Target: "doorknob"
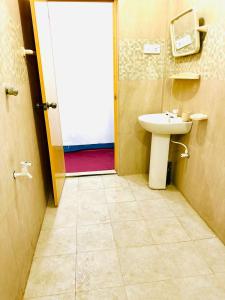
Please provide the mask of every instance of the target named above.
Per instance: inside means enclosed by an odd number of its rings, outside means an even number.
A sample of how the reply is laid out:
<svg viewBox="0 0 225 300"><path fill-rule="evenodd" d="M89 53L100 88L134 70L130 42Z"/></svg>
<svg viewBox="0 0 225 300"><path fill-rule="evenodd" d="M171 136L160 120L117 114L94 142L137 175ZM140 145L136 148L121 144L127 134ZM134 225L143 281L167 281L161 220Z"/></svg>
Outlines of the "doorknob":
<svg viewBox="0 0 225 300"><path fill-rule="evenodd" d="M50 108L55 109L57 108L57 103L47 103L49 102L45 103L39 104L40 103L36 104L36 108L40 109L47 110Z"/></svg>
<svg viewBox="0 0 225 300"><path fill-rule="evenodd" d="M52 109L56 109L57 107L57 103L48 103L47 101L46 106L47 104L47 109L52 108Z"/></svg>

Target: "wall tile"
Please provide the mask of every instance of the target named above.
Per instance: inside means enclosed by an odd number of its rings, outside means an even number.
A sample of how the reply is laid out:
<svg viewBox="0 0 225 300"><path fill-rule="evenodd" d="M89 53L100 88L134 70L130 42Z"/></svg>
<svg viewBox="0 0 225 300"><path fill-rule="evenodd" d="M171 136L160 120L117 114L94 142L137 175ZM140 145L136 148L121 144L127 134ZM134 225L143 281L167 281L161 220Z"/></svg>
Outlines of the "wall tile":
<svg viewBox="0 0 225 300"><path fill-rule="evenodd" d="M159 40L137 39L121 39L119 43L119 80L149 80L162 79L164 70L164 50L165 46L164 44L164 40ZM143 52L144 48L144 44L159 44L161 47L161 54L154 55L144 54Z"/></svg>
<svg viewBox="0 0 225 300"><path fill-rule="evenodd" d="M184 72L195 72L200 74L202 79L213 79L224 80L225 76L225 60L220 58L223 57L223 50L225 47L225 31L224 33L225 23L223 22L217 22L219 23L209 25L208 30L203 43L201 52L197 54L178 58L173 58L170 37L167 44L167 75L168 77L174 74Z"/></svg>
<svg viewBox="0 0 225 300"><path fill-rule="evenodd" d="M162 93L164 73L165 44L167 15L167 0L161 0L157 1L151 0L143 0L139 1L129 0L120 0L119 5L119 102L119 175L134 174L148 172L150 141L150 134L144 131L138 122L138 116L143 114L154 113L161 111L162 101ZM147 55L143 53L144 43L158 43L162 46L160 55Z"/></svg>
<svg viewBox="0 0 225 300"><path fill-rule="evenodd" d="M0 96L1 100L0 111L1 120L0 133L2 149L1 153L0 170L0 202L1 206L0 217L0 249L0 267L2 276L0 276L0 294L2 299L22 299L40 229L46 205L46 199L49 193L49 181L43 182L46 178L47 169L43 171L42 164L44 164L43 157L41 156L44 137L39 128L42 118L37 119L39 123L36 123L36 115L34 113L32 100L38 101L39 95L39 81L37 71L34 67L35 88L32 84L28 75L28 69L29 61L24 58L21 53L21 48L24 44L21 22L20 9L23 9L23 22L25 22L27 27L32 28L31 19L26 14L29 10L29 2L24 0L1 0L0 5L1 18L0 23ZM19 171L20 167L20 161L29 160L32 162L31 172L33 176L32 180L21 178L17 180L13 180L13 170ZM14 86L19 92L18 97L6 96L5 91L5 85ZM32 32L27 37L30 42L31 47L34 47ZM41 137L42 141L38 140L38 136Z"/></svg>
<svg viewBox="0 0 225 300"><path fill-rule="evenodd" d="M13 250L13 246L11 240L7 237L9 237L9 232L6 220L4 217L0 224L1 228L0 233L0 260L1 270L2 270L0 274L0 294L3 299L15 299L18 292L19 287L19 283L17 279L18 269L18 267L16 263L16 258Z"/></svg>
<svg viewBox="0 0 225 300"><path fill-rule="evenodd" d="M225 173L225 151L224 134L225 130L224 115L224 100L225 90L224 86L225 74L225 23L223 19L225 11L225 5L223 1L181 0L177 1L170 1L168 17L170 19L187 8L193 6L197 9L198 16L204 18L206 26L208 24L208 31L199 54L189 56L176 59L172 57L171 50L169 32L167 38L167 49L166 78L164 88L163 110L178 108L180 112L203 113L208 114L208 121L202 122L194 122L190 134L176 138L188 145L191 155L189 160L183 160L179 158L179 149L174 161L174 182L190 203L201 216L219 237L225 243L225 227L224 223L225 203L225 187L224 183ZM200 81L171 80L167 78L172 74L186 71L197 72L201 75Z"/></svg>

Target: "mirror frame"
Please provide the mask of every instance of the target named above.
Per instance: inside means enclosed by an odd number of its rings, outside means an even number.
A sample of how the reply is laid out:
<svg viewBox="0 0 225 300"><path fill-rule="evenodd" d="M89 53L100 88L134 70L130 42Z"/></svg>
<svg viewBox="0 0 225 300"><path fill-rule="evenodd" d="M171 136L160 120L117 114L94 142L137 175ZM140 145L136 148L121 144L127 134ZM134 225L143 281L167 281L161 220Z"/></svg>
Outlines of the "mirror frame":
<svg viewBox="0 0 225 300"><path fill-rule="evenodd" d="M199 26L199 21L197 17L197 13L196 13L195 9L191 8L192 9L189 9L180 14L170 21L170 32L172 48L172 53L174 57L179 57L191 55L199 52L200 50L200 34L198 30ZM194 49L190 50L189 50L185 53L179 53L176 48L175 31L174 26L174 22L181 18L185 15L192 12L193 12L194 16L194 36L195 38L193 42L194 44Z"/></svg>

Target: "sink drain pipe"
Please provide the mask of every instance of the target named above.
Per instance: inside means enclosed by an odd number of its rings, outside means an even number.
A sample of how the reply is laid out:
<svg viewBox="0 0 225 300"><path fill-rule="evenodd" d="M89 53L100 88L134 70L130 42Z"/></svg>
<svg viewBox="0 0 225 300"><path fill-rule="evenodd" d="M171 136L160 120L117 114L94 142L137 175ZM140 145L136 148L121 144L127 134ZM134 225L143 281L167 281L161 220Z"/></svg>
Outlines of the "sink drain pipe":
<svg viewBox="0 0 225 300"><path fill-rule="evenodd" d="M189 158L190 156L188 148L186 145L180 142L178 142L171 140L171 143L177 144L181 146L185 149L185 152L183 153L181 153L180 157L183 158Z"/></svg>

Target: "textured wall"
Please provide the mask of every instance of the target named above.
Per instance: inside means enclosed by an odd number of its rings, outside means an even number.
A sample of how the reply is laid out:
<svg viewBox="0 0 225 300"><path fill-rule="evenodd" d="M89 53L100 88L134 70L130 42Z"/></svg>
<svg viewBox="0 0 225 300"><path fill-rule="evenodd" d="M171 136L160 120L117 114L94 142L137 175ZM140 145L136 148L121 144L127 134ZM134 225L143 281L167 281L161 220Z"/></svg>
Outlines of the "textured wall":
<svg viewBox="0 0 225 300"><path fill-rule="evenodd" d="M46 202L49 192L49 177L45 174L48 167L48 158L42 155L46 150L41 141L45 141L44 128L40 126L43 119L41 114L34 113L33 106L33 102L36 102L40 96L35 58L30 57L27 61L21 56L20 48L25 44L33 47L32 34L30 20L29 16L25 13L29 12L29 1L5 0L0 0L0 7L1 16L0 21L0 96L1 101L0 110L0 127L1 149L0 174L0 284L0 298L6 300L21 299L28 275L35 247L46 206ZM32 162L31 172L33 176L32 180L22 178L15 180L13 178L13 170L20 170L20 162L23 160L28 160ZM4 88L6 84L15 87L20 91L17 97L10 96L6 97ZM21 20L25 29L22 33ZM20 9L22 13L20 18Z"/></svg>
<svg viewBox="0 0 225 300"><path fill-rule="evenodd" d="M119 175L140 173L148 171L150 144L150 134L141 128L137 121L138 116L142 114L153 113L161 111L164 65L164 60L167 6L167 0L138 0L120 0L119 3ZM143 47L145 43L161 43L162 51L160 55L143 55Z"/></svg>
<svg viewBox="0 0 225 300"><path fill-rule="evenodd" d="M191 133L179 139L189 146L191 156L189 160L181 160L177 155L175 159L175 183L187 199L198 212L225 243L225 223L224 221L225 211L225 109L225 28L224 16L225 12L225 4L223 0L181 0L170 0L169 10L169 18L172 18L184 10L191 7L196 7L199 16L204 18L205 24L209 25L209 29L204 40L202 51L198 54L183 58L175 59L171 56L169 34L168 39L167 72L167 78L174 73L189 71L201 73L201 81L174 80L166 79L164 94L164 103L163 108L166 110L178 107L180 112L205 113L209 115L209 120L202 122L194 122Z"/></svg>

